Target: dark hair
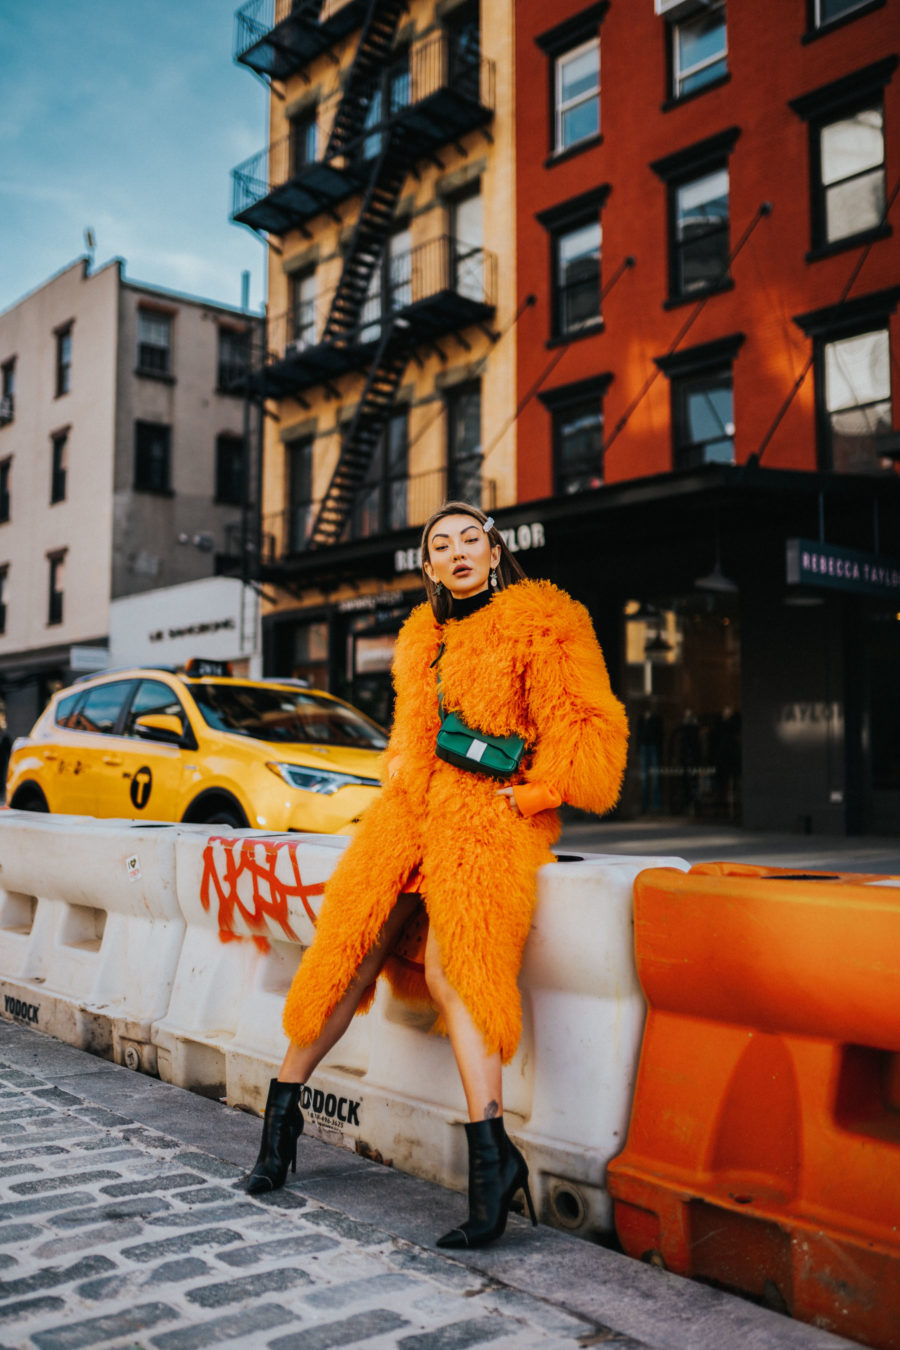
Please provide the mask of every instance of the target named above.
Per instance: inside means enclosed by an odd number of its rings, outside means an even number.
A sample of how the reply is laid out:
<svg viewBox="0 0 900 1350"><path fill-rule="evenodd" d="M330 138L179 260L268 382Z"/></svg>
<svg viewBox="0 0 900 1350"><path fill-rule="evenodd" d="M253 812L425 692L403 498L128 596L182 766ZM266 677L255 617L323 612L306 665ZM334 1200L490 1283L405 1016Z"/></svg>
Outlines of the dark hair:
<svg viewBox="0 0 900 1350"><path fill-rule="evenodd" d="M424 563L430 560L428 552L428 538L433 527L439 520L452 515L469 515L483 527L489 518L481 509L462 501L450 501L445 503L429 519L424 526L421 539L422 573L427 597L437 622L443 622L452 615L453 605L452 597L444 586L439 593L425 571ZM496 526L492 524L487 532L490 545L500 547L500 559L496 569L497 589L501 590L525 577L524 571L509 550Z"/></svg>

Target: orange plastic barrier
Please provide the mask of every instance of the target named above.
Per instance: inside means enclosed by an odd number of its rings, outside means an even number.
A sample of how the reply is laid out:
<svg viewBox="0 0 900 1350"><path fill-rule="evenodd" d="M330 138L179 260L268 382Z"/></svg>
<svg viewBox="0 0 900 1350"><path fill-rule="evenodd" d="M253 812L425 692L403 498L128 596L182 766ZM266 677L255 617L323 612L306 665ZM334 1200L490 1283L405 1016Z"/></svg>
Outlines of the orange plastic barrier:
<svg viewBox="0 0 900 1350"><path fill-rule="evenodd" d="M685 873L667 869L644 870L635 881L636 966L649 1006L626 1148L608 1167L619 1238L628 1254L762 1298L795 1316L883 1350L900 1350L900 879L789 872L734 864L707 864Z"/></svg>

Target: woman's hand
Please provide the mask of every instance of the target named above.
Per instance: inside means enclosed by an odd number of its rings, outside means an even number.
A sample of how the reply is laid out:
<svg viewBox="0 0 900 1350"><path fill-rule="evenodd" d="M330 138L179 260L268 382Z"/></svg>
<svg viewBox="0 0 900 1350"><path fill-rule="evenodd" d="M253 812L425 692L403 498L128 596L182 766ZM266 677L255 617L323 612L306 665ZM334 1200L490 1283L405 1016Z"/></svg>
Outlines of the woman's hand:
<svg viewBox="0 0 900 1350"><path fill-rule="evenodd" d="M519 809L514 796L514 789L511 787L497 789L495 795L507 797L510 808L514 814L519 815Z"/></svg>

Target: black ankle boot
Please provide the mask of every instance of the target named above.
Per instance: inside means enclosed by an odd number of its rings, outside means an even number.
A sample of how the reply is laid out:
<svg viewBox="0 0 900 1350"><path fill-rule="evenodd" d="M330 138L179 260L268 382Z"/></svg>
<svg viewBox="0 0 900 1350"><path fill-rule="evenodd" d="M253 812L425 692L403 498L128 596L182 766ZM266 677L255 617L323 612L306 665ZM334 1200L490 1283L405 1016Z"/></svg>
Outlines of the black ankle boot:
<svg viewBox="0 0 900 1350"><path fill-rule="evenodd" d="M533 1225L537 1222L528 1182L528 1170L524 1158L507 1137L502 1117L465 1124L469 1154L469 1217L463 1225L450 1231L437 1240L437 1246L444 1248L471 1248L485 1246L503 1234L512 1198L519 1189L523 1190Z"/></svg>
<svg viewBox="0 0 900 1350"><path fill-rule="evenodd" d="M280 1189L284 1184L289 1164L296 1173L296 1142L303 1129L303 1118L299 1108L300 1084L282 1082L274 1078L270 1082L265 1112L262 1141L260 1151L246 1187L248 1194L259 1194Z"/></svg>

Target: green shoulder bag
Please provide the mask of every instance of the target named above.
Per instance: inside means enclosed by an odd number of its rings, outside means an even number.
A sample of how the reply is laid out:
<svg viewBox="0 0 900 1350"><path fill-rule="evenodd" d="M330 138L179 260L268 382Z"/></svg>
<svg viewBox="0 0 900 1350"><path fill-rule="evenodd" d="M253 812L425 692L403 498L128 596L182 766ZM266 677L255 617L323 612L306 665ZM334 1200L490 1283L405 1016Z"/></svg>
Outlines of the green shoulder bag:
<svg viewBox="0 0 900 1350"><path fill-rule="evenodd" d="M436 753L439 758L464 770L503 779L509 778L519 766L526 749L525 741L517 735L497 736L471 729L458 715L444 711L439 664L443 651L443 643L436 659L438 704L441 722L436 741Z"/></svg>

